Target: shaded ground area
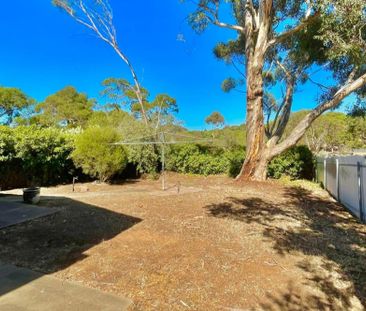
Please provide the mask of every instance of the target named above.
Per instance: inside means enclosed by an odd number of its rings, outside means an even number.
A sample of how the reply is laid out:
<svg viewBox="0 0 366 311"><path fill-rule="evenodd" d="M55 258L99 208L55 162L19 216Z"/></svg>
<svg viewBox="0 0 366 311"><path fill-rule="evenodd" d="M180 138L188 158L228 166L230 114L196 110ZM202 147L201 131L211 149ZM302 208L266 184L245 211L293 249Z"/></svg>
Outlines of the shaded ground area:
<svg viewBox="0 0 366 311"><path fill-rule="evenodd" d="M21 197L17 196L11 197L7 196L5 197L0 197L0 229L16 224L31 220L37 218L46 216L57 212L57 209L50 208L46 208L22 203Z"/></svg>
<svg viewBox="0 0 366 311"><path fill-rule="evenodd" d="M60 279L79 281L90 287L131 298L134 302L132 310L364 310L366 303L366 226L360 224L341 207L332 201L327 194L320 190L316 192L272 182L238 185L223 177L193 177L170 175L168 179L172 186L180 181L180 193L173 187L162 193L159 181L141 181L110 186L93 184L78 186L76 193L72 193L70 185L42 190L47 197L42 204L46 206L62 206L61 212L48 217L12 227L0 231L0 260L44 272L52 273Z"/></svg>
<svg viewBox="0 0 366 311"><path fill-rule="evenodd" d="M60 280L56 278L40 274L27 269L17 267L10 265L0 265L0 310L5 311L26 311L30 310L45 311L74 311L79 310L98 311L102 310L109 311L121 311L126 310L131 303L129 300L112 295L103 293L97 290L88 288L75 283Z"/></svg>

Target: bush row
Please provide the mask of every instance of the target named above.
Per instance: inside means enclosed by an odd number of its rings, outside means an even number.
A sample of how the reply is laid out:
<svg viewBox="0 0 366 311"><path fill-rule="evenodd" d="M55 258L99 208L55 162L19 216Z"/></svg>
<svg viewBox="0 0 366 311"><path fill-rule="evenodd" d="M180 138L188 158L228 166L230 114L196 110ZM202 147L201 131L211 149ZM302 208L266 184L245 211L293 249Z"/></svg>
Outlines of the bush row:
<svg viewBox="0 0 366 311"><path fill-rule="evenodd" d="M96 127L89 128L80 134L77 130L72 132L53 128L42 128L35 126L21 126L14 128L0 126L0 184L2 188L26 186L31 184L48 185L72 181L72 176L84 174L104 180L110 179L115 173L121 173L128 163L133 163L139 171L143 171L144 167L154 166L152 170L157 171L159 167L160 148L127 148L112 144L122 138L114 128ZM166 169L176 172L207 175L216 174L226 174L233 177L238 174L244 160L245 150L241 146L226 148L195 144L183 144L181 145L172 145L166 155ZM313 174L313 157L309 149L303 146L296 146L270 162L268 169L268 175L276 179L286 174L292 178L306 178L311 179Z"/></svg>
<svg viewBox="0 0 366 311"><path fill-rule="evenodd" d="M234 177L240 170L241 164L244 160L245 152L243 147L234 147L226 150L222 148L216 147L193 144L189 144L187 145L176 145L170 148L167 158L167 169L173 171L181 173L186 173L207 175L222 174L224 173Z"/></svg>
<svg viewBox="0 0 366 311"><path fill-rule="evenodd" d="M197 145L178 145L171 148L167 161L167 166L168 170L185 173L208 175L219 174L227 174L233 178L239 173L245 157L245 151L243 147L237 147L228 149ZM312 179L314 171L313 156L310 150L305 146L295 146L285 152L271 161L268 166L268 176L272 178L279 178L284 175L288 176L294 179L302 178L307 179Z"/></svg>

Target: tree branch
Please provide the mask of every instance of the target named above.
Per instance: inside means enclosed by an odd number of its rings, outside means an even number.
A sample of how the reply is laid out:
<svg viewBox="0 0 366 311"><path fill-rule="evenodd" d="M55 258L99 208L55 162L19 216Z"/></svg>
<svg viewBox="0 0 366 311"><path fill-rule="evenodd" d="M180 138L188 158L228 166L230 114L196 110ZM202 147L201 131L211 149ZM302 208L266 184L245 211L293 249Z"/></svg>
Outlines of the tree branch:
<svg viewBox="0 0 366 311"><path fill-rule="evenodd" d="M271 154L271 158L281 153L298 142L315 119L316 119L324 112L330 109L337 107L344 98L350 94L366 84L366 73L357 79L347 84L342 87L335 93L331 99L322 103L315 108L301 120L288 137L282 142L273 148Z"/></svg>
<svg viewBox="0 0 366 311"><path fill-rule="evenodd" d="M102 15L95 10L94 11L86 7L83 0L76 0L69 2L65 0L55 0L54 4L65 11L74 19L79 23L91 30L94 31L101 40L107 43L114 49L117 54L126 64L128 66L134 81L136 89L136 94L141 110L145 125L148 125L148 117L147 117L143 102L143 98L139 81L134 68L128 58L120 49L117 43L116 32L113 23L113 15L108 3L101 0L97 1L95 5L101 5ZM85 20L77 16L77 12L73 9L72 5L79 9L85 17ZM104 29L103 33L100 27Z"/></svg>
<svg viewBox="0 0 366 311"><path fill-rule="evenodd" d="M268 42L268 47L269 47L277 43L281 42L291 36L303 29L308 25L314 21L318 16L318 14L313 14L315 15L309 15L302 20L298 25L290 29L279 34L272 39Z"/></svg>

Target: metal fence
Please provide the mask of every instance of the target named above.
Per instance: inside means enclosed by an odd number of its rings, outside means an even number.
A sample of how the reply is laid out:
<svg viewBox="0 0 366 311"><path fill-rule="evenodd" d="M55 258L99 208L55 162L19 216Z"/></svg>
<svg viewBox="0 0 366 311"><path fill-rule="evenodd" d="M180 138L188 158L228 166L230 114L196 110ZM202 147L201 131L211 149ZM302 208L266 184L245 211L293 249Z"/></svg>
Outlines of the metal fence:
<svg viewBox="0 0 366 311"><path fill-rule="evenodd" d="M335 156L337 157L317 158L316 173L317 182L321 183L326 190L336 199L341 203L353 214L361 220L366 223L366 157L362 156Z"/></svg>

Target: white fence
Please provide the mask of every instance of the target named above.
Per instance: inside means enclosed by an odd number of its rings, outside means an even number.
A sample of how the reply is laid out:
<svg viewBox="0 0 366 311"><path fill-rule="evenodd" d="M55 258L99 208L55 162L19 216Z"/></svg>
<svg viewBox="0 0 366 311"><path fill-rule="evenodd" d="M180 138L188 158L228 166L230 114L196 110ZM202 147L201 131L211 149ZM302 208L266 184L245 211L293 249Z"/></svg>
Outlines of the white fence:
<svg viewBox="0 0 366 311"><path fill-rule="evenodd" d="M364 222L366 222L366 157L360 156L336 156L338 157L317 158L316 175L317 182L321 183L330 194L347 208L353 214Z"/></svg>

